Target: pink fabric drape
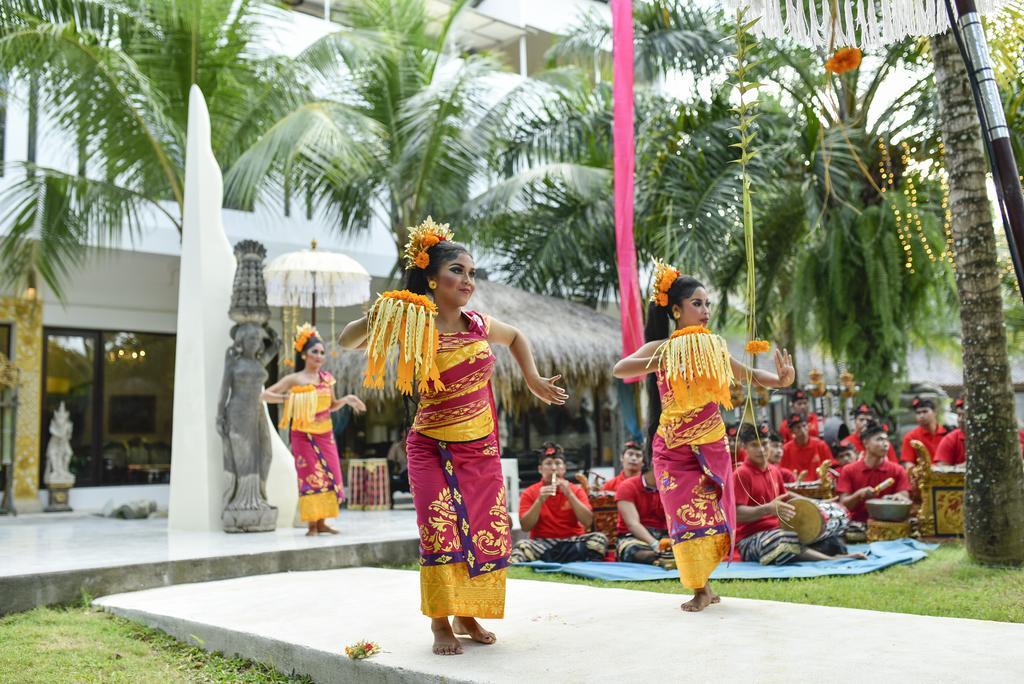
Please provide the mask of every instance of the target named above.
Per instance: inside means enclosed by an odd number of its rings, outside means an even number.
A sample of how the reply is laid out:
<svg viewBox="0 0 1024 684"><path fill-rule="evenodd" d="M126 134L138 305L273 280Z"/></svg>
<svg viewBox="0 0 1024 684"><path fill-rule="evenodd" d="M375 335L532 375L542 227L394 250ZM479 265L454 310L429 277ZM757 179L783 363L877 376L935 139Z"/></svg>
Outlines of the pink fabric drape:
<svg viewBox="0 0 1024 684"><path fill-rule="evenodd" d="M632 0L610 0L613 30L613 123L615 224L617 267L620 291L623 356L631 354L643 344L643 324L636 253L633 232L634 210L634 104L633 100L634 68ZM635 382L640 378L632 378L626 382Z"/></svg>

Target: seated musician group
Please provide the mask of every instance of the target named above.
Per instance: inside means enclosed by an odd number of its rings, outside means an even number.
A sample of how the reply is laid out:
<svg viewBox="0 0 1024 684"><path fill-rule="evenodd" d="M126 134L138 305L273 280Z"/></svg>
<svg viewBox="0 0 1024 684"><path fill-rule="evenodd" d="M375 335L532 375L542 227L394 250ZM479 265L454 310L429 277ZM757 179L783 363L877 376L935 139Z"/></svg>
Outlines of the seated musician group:
<svg viewBox="0 0 1024 684"><path fill-rule="evenodd" d="M934 401L916 396L911 403L918 425L905 435L898 459L886 426L865 403L854 410L854 433L830 447L821 437L821 425L802 390L794 396L793 412L780 426L781 437L766 424L731 426L726 434L737 463L733 478L737 515L736 548L743 561L775 564L851 557L843 541L845 531L864 528L868 520L867 501L878 497L910 502L911 483L907 471L918 460L912 441L923 444L936 464L958 465L965 461L964 448L965 405L961 398L954 402L959 427L950 430L939 423ZM539 465L540 481L522 492L519 511L521 527L530 537L517 543L512 550L512 562L537 560L559 562L606 559L611 527L592 532L594 517L587 490L565 480L566 464L561 446L547 442ZM667 523L653 470L640 443L626 442L620 456L621 472L603 485L603 492L613 492L618 515L614 556L620 561L675 567ZM824 463L828 466L827 476L835 478L835 501L807 499L788 491L786 484L818 480ZM810 505L816 507L821 529L803 530L803 544L794 522ZM1024 454L1024 431L1020 432Z"/></svg>

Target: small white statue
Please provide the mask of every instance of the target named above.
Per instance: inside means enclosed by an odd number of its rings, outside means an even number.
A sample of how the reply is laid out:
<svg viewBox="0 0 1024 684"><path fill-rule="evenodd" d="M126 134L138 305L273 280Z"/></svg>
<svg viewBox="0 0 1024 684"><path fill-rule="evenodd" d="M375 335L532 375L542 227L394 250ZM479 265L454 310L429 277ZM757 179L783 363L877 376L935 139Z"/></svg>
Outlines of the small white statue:
<svg viewBox="0 0 1024 684"><path fill-rule="evenodd" d="M69 470L70 460L73 455L73 451L70 444L74 424L70 420L70 415L62 401L52 419L49 430L51 437L46 450L47 465L43 481L48 485L63 485L70 486L74 485L75 477Z"/></svg>

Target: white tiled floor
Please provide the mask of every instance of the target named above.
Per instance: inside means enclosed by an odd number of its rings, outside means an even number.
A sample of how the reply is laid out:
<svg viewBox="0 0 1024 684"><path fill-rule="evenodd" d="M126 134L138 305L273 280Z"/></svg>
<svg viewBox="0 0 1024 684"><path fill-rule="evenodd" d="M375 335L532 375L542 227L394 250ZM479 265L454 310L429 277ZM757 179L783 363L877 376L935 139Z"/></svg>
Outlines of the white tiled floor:
<svg viewBox="0 0 1024 684"><path fill-rule="evenodd" d="M22 515L15 517L0 517L0 577L161 561L224 556L416 538L415 511L411 510L342 511L340 518L329 522L342 534L305 537L305 528L288 528L266 533L238 534L168 531L166 518L139 520L120 520L79 513Z"/></svg>

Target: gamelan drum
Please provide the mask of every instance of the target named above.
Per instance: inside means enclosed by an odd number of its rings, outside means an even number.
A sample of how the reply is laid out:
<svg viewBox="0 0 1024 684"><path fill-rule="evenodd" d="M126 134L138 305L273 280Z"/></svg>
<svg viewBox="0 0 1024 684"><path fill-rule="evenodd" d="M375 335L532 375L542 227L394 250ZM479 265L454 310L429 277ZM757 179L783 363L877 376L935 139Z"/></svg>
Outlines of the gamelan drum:
<svg viewBox="0 0 1024 684"><path fill-rule="evenodd" d="M795 516L789 521L780 521L781 527L793 530L797 533L801 545L807 545L813 543L821 536L825 526L825 519L822 512L814 502L804 498L794 498L788 502L795 508Z"/></svg>

